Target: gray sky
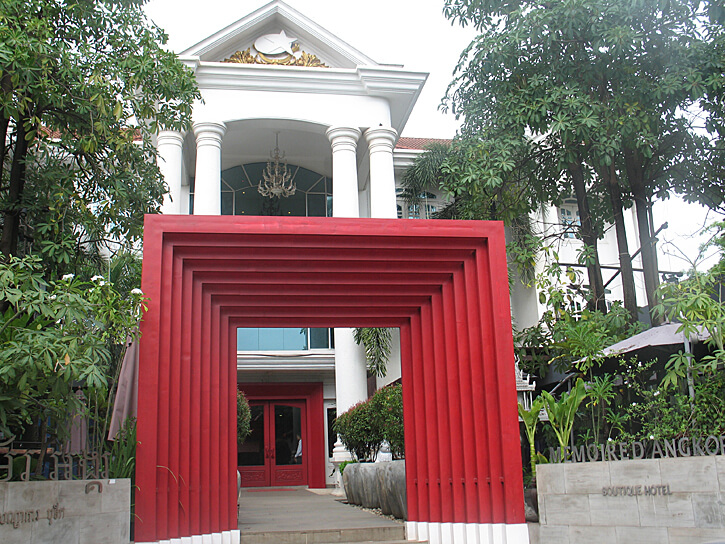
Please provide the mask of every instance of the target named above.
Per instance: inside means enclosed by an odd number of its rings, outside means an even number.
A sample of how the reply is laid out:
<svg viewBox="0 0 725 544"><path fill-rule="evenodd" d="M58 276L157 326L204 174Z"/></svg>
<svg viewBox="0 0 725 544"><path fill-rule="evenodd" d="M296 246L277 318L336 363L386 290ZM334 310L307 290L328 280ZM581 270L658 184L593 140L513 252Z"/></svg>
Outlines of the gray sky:
<svg viewBox="0 0 725 544"><path fill-rule="evenodd" d="M452 138L459 124L450 114L444 115L438 108L461 52L476 35L472 29L452 25L442 14L443 0L367 0L363 2L345 2L338 0L285 0L287 4L376 61L385 64L401 64L409 70L429 72L429 78L403 133L410 137ZM145 9L148 15L169 34L169 47L178 53L266 4L266 0L246 1L214 0L150 0ZM686 205L681 200L675 198L654 205L655 229L667 220L670 227L659 235L660 269L673 271L687 269L697 254L699 245L706 238L693 235L705 225L716 219L712 214L706 222L706 210L700 206ZM715 264L711 257L709 264Z"/></svg>

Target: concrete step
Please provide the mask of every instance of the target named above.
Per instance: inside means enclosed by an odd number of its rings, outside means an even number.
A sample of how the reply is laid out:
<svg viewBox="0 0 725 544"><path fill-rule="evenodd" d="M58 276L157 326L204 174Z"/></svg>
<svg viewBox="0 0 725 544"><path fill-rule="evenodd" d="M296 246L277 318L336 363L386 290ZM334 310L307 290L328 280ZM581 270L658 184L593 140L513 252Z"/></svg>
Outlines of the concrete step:
<svg viewBox="0 0 725 544"><path fill-rule="evenodd" d="M371 541L361 542L339 543L342 544L429 544L428 541L420 541L398 540L390 541Z"/></svg>
<svg viewBox="0 0 725 544"><path fill-rule="evenodd" d="M405 534L404 526L378 527L289 531L273 531L255 532L241 531L241 544L365 544L383 544L400 543L411 544L410 540L405 542Z"/></svg>

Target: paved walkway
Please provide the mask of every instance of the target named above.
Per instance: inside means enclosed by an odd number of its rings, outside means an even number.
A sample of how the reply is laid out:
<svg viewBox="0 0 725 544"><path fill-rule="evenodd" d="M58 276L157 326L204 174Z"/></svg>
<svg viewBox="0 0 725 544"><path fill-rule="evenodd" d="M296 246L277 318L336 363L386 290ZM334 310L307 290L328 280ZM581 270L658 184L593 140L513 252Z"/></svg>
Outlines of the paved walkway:
<svg viewBox="0 0 725 544"><path fill-rule="evenodd" d="M403 522L392 521L343 503L328 490L309 490L305 488L242 488L239 504L239 528L242 534L242 542L249 541L245 536L266 534L271 542L275 541L270 533L301 532L337 532L344 533L349 531L357 533L367 530L390 537L401 538L395 535L403 534ZM350 540L364 540L361 538L350 538ZM283 542L280 537L276 542ZM330 541L346 541L334 539Z"/></svg>

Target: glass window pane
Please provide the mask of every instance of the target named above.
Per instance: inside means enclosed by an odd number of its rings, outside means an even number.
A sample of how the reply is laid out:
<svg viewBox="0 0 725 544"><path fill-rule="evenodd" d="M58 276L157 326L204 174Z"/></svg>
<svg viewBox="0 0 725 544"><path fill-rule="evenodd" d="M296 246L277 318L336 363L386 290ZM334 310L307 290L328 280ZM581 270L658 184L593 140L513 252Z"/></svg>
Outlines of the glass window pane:
<svg viewBox="0 0 725 544"><path fill-rule="evenodd" d="M310 349L325 349L329 348L329 328L310 328Z"/></svg>
<svg viewBox="0 0 725 544"><path fill-rule="evenodd" d="M237 350L246 351L255 351L259 350L259 328L237 328Z"/></svg>
<svg viewBox="0 0 725 544"><path fill-rule="evenodd" d="M275 464L278 465L302 464L303 447L301 428L301 409L297 407L282 405L275 405L274 409L275 441Z"/></svg>
<svg viewBox="0 0 725 544"><path fill-rule="evenodd" d="M234 215L234 193L230 191L222 191L221 196L221 215Z"/></svg>
<svg viewBox="0 0 725 544"><path fill-rule="evenodd" d="M280 328L259 328L259 350L284 350L284 329Z"/></svg>
<svg viewBox="0 0 725 544"><path fill-rule="evenodd" d="M308 216L313 217L326 217L326 203L327 199L326 195L320 194L310 194L307 196L308 210Z"/></svg>
<svg viewBox="0 0 725 544"><path fill-rule="evenodd" d="M294 328L283 329L283 350L307 350L307 344L306 329Z"/></svg>
<svg viewBox="0 0 725 544"><path fill-rule="evenodd" d="M329 458L333 456L334 445L336 441L337 436L333 430L333 424L336 417L336 408L327 408L327 421L328 435L327 454Z"/></svg>
<svg viewBox="0 0 725 544"><path fill-rule="evenodd" d="M251 417L250 428L251 432L244 442L238 444L238 466L257 466L264 465L264 406L260 405L250 405Z"/></svg>

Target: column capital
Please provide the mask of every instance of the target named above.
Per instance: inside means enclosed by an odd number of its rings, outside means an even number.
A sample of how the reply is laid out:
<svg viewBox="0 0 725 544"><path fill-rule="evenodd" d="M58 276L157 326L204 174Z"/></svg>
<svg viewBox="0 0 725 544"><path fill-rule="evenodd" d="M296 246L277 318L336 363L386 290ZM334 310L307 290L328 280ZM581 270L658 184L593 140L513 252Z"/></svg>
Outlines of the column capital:
<svg viewBox="0 0 725 544"><path fill-rule="evenodd" d="M361 135L361 131L354 127L331 127L327 129L326 134L331 143L333 153L338 150L356 151L357 143Z"/></svg>
<svg viewBox="0 0 725 544"><path fill-rule="evenodd" d="M364 134L369 148L369 153L383 152L392 153L397 140L398 134L394 128L380 125L382 126L371 127L366 130Z"/></svg>
<svg viewBox="0 0 725 544"><path fill-rule="evenodd" d="M172 130L160 130L157 135L157 146L168 145L174 145L180 147L183 145L184 133L178 131Z"/></svg>
<svg viewBox="0 0 725 544"><path fill-rule="evenodd" d="M223 122L204 121L193 123L193 131L195 136L197 147L208 145L221 148L222 139L226 131L226 126Z"/></svg>

